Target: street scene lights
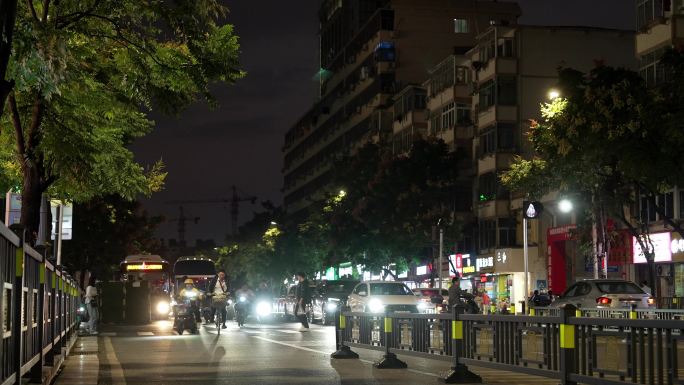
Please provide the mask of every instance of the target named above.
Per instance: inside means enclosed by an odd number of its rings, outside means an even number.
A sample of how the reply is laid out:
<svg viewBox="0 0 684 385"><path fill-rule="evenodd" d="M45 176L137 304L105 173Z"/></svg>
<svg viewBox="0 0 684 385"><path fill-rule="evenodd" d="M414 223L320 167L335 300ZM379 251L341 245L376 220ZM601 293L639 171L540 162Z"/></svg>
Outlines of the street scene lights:
<svg viewBox="0 0 684 385"><path fill-rule="evenodd" d="M555 89L551 89L548 93L548 99L552 101L560 97L560 93L559 91Z"/></svg>
<svg viewBox="0 0 684 385"><path fill-rule="evenodd" d="M558 206L559 211L566 214L571 212L573 209L573 204L570 200L566 199L563 199L559 201Z"/></svg>

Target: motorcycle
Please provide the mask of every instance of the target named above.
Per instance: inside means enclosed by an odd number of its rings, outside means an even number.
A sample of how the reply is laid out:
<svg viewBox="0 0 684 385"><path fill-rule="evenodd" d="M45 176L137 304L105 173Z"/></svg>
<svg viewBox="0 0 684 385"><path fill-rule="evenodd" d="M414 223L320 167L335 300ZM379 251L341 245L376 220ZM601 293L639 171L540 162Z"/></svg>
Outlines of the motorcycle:
<svg viewBox="0 0 684 385"><path fill-rule="evenodd" d="M182 297L178 296L178 300L174 305L174 323L173 328L179 335L183 334L185 330L189 330L193 334L198 334L198 327L195 315L193 303L196 299L196 295L193 293L188 293Z"/></svg>
<svg viewBox="0 0 684 385"><path fill-rule="evenodd" d="M80 304L77 310L77 318L79 323L77 324L88 322L89 320L89 315L87 311L86 306L85 304Z"/></svg>
<svg viewBox="0 0 684 385"><path fill-rule="evenodd" d="M237 300L234 306L235 317L239 327L244 326L246 320L250 309L250 302L246 296L240 296Z"/></svg>

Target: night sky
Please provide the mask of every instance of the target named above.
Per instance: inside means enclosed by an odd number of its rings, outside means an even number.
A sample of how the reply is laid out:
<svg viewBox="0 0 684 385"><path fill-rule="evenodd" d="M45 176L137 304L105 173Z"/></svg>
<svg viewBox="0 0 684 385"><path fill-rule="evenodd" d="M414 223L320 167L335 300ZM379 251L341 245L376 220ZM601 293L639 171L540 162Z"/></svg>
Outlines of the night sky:
<svg viewBox="0 0 684 385"><path fill-rule="evenodd" d="M286 130L311 106L316 93L316 83L313 78L318 69L317 44L317 11L319 0L226 0L230 13L227 21L234 24L242 47L241 63L248 76L232 86L218 85L213 89L221 107L213 111L202 103L192 106L177 118L154 116L156 127L154 132L138 141L133 147L137 160L146 165L163 158L169 172L165 190L143 202L150 214L162 214L171 220L178 217L178 207L164 203L171 200L229 198L231 185L235 184L243 193L257 196L261 200L270 200L278 204L282 203L281 148ZM633 29L635 21L634 0L518 0L523 13L518 23L540 25L584 25L610 28ZM199 224L188 224L186 238L190 245L197 239L213 239L220 245L229 231L229 208L221 204L186 205L188 216L200 216ZM261 209L261 204L241 203L240 222L250 219L253 211ZM174 222L161 225L158 235L163 238L177 238L177 226Z"/></svg>

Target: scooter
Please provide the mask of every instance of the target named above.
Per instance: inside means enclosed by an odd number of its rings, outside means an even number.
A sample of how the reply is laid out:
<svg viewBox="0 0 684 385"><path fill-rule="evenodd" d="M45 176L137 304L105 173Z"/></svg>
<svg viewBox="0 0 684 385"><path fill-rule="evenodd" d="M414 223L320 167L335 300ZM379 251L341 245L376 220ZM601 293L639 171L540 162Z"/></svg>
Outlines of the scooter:
<svg viewBox="0 0 684 385"><path fill-rule="evenodd" d="M183 334L185 330L189 330L193 334L198 334L198 327L194 312L193 303L195 299L192 295L187 295L184 297L178 297L178 301L174 306L174 323L173 328L179 335Z"/></svg>
<svg viewBox="0 0 684 385"><path fill-rule="evenodd" d="M235 317L239 327L244 326L246 320L249 313L250 307L250 301L244 296L240 296L237 300L234 306Z"/></svg>

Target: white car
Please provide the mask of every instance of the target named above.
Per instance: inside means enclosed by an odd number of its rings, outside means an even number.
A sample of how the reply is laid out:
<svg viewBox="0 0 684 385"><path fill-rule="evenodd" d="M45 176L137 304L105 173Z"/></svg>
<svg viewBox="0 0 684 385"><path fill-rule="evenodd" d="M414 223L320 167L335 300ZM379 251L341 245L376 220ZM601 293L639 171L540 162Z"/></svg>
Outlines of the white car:
<svg viewBox="0 0 684 385"><path fill-rule="evenodd" d="M577 282L568 288L562 296L550 305L552 307L560 307L568 303L581 308L614 309L630 309L633 304L640 309L651 309L655 308L655 301L653 297L644 291L634 283L630 281L614 279L588 279Z"/></svg>
<svg viewBox="0 0 684 385"><path fill-rule="evenodd" d="M437 288L417 288L413 289L413 293L419 298L420 302L418 306L419 311L429 313L438 313L442 311L442 307L444 307L448 304L449 298L448 294L448 290L444 289L441 290L442 303L436 305L433 301L433 298L440 296L440 290Z"/></svg>
<svg viewBox="0 0 684 385"><path fill-rule="evenodd" d="M370 281L358 283L349 296L348 304L352 312L369 312L374 313L397 312L406 312L415 313L419 312L418 306L420 302L419 298L402 282Z"/></svg>

